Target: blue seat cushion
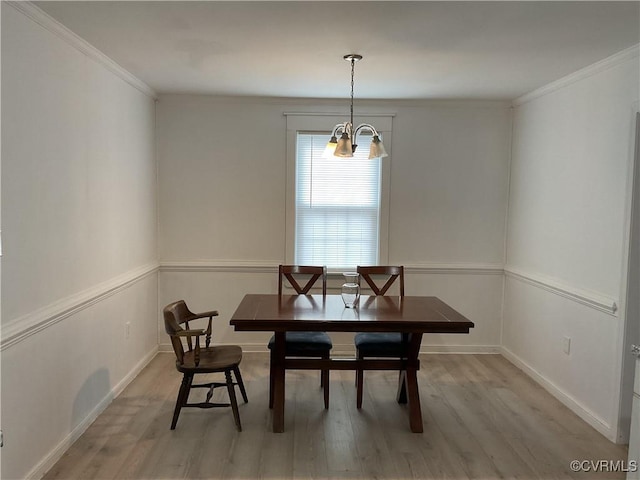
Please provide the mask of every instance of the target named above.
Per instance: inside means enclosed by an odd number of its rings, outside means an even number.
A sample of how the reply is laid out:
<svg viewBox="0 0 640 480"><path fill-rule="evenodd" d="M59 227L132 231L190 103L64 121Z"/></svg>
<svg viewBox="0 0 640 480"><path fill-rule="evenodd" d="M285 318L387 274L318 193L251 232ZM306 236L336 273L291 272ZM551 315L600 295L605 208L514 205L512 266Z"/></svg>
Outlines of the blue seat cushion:
<svg viewBox="0 0 640 480"><path fill-rule="evenodd" d="M354 339L355 345L361 357L401 357L406 355L406 343L403 342L401 333L370 333L360 333L356 334Z"/></svg>
<svg viewBox="0 0 640 480"><path fill-rule="evenodd" d="M328 334L324 332L286 332L285 337L286 347L285 356L320 356L323 354L328 354L332 347L332 342ZM268 346L269 349L273 349L275 341L275 335L271 337Z"/></svg>

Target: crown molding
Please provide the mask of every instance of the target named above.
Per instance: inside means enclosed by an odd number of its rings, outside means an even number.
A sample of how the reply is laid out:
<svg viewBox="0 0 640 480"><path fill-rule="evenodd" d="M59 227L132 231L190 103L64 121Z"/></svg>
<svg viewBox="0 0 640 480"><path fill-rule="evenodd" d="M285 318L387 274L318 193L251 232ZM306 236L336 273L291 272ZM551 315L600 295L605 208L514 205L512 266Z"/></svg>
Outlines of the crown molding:
<svg viewBox="0 0 640 480"><path fill-rule="evenodd" d="M612 67L637 57L640 55L640 44L635 45L579 70L541 87L517 98L512 103L513 106L519 106L555 91L606 70Z"/></svg>
<svg viewBox="0 0 640 480"><path fill-rule="evenodd" d="M88 57L105 67L111 72L144 94L157 101L158 95L154 90L141 80L136 77L99 50L63 25L31 2L11 1L7 1L6 4L11 6L41 26L57 36L76 49Z"/></svg>
<svg viewBox="0 0 640 480"><path fill-rule="evenodd" d="M342 112L283 112L283 116L290 116L294 117L299 116L307 117L330 116L339 116L341 117L349 115L349 112L346 111ZM363 117L395 117L397 113L374 113L358 112L358 114L354 114L354 118Z"/></svg>
<svg viewBox="0 0 640 480"><path fill-rule="evenodd" d="M504 271L506 278L512 278L547 291L608 314L612 316L617 316L618 309L618 305L616 300L606 295L597 292L589 291L567 285L559 280L529 272L510 266L505 266Z"/></svg>
<svg viewBox="0 0 640 480"><path fill-rule="evenodd" d="M309 111L287 111L284 115L329 115L336 114L342 116L350 114L347 108L342 111L335 110L345 108L345 104L348 100L344 98L290 97L285 97L250 95L225 95L202 92L167 92L160 94L160 102L176 102L200 105L204 102L212 104L229 104L272 105L295 109L309 108ZM511 99L484 100L469 98L455 98L427 99L423 98L407 99L390 99L358 98L358 111L354 113L354 117L379 115L384 116L396 116L399 108L449 108L454 109L461 108L466 109L470 108L508 110L512 104ZM329 109L323 113L322 108Z"/></svg>

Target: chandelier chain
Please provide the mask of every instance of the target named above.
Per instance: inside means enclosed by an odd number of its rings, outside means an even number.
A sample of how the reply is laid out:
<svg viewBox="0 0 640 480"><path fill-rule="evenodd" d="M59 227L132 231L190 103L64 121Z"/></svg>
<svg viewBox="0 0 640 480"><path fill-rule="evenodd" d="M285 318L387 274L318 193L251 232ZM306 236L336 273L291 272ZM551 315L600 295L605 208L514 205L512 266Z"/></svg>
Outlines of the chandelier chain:
<svg viewBox="0 0 640 480"><path fill-rule="evenodd" d="M372 137L370 146L369 159L380 158L388 156L380 139L379 133L371 124L363 123L355 127L354 124L354 101L355 79L355 63L363 58L362 55L351 53L343 56L343 59L351 63L350 104L350 121L336 125L333 130L324 155L332 155L345 158L352 157L357 147L356 140L357 135L363 132L371 132ZM336 138L340 134L340 139Z"/></svg>
<svg viewBox="0 0 640 480"><path fill-rule="evenodd" d="M351 94L350 115L350 119L352 127L353 129L353 117L354 95L354 82L355 58L351 58Z"/></svg>

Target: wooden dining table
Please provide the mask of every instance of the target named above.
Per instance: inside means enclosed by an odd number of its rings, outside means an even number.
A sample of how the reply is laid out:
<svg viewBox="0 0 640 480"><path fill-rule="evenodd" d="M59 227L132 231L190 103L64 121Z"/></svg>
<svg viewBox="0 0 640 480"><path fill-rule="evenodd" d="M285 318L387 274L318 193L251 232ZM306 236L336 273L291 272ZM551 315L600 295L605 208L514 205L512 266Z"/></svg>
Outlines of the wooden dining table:
<svg viewBox="0 0 640 480"><path fill-rule="evenodd" d="M285 404L285 370L290 369L316 369L353 370L360 368L367 370L396 370L400 372L399 377L397 401L408 405L411 432L423 433L423 425L417 378L420 363L418 358L423 333L467 333L475 326L472 322L437 297L429 296L361 296L356 308L345 308L341 295L300 295L246 294L229 321L236 331L269 331L275 333L275 344L272 353L274 383L273 432L284 432ZM406 357L374 359L338 358L322 359L285 357L285 335L287 331L362 332L402 332L407 342Z"/></svg>

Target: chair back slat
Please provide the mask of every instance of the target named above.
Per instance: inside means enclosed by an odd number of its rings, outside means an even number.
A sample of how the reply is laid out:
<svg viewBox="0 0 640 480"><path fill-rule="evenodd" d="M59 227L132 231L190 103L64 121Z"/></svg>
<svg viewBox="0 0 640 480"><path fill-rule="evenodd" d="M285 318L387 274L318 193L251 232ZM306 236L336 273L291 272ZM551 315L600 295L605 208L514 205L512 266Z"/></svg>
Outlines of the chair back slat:
<svg viewBox="0 0 640 480"><path fill-rule="evenodd" d="M376 296L384 296L397 279L399 281L399 288L400 296L404 296L404 266L358 266L357 271L369 286ZM375 275L382 276L388 276L385 283L381 286L371 277Z"/></svg>
<svg viewBox="0 0 640 480"><path fill-rule="evenodd" d="M180 324L182 323L186 323L188 328L187 318L189 317L190 312L183 300L174 302L164 307L163 312L165 328L166 333L170 336L173 349L179 363L182 365L184 358L184 347L181 338L176 334L180 331L184 330ZM191 338L187 337L189 351L192 350L192 345Z"/></svg>
<svg viewBox="0 0 640 480"><path fill-rule="evenodd" d="M174 335L170 337L172 346L175 354L176 358L180 365L184 365L184 347L180 337Z"/></svg>
<svg viewBox="0 0 640 480"><path fill-rule="evenodd" d="M283 278L287 280L297 294L308 294L311 289L318 280L322 277L322 291L323 295L326 295L326 289L327 269L323 266L309 266L287 265L279 265L278 290L278 294L282 296L283 286ZM310 277L303 287L300 285L295 277L299 275L310 275Z"/></svg>

